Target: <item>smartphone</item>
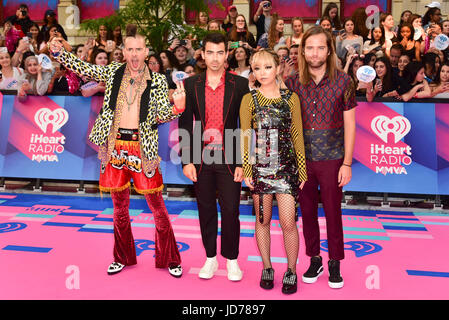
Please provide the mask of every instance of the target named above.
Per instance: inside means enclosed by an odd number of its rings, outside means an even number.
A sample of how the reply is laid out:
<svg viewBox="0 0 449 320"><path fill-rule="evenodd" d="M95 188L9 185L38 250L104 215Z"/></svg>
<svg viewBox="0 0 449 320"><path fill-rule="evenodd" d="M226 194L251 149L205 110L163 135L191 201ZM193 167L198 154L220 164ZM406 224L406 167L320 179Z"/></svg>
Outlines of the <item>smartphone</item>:
<svg viewBox="0 0 449 320"><path fill-rule="evenodd" d="M32 33L31 32L27 32L26 35L28 38L32 38Z"/></svg>
<svg viewBox="0 0 449 320"><path fill-rule="evenodd" d="M238 48L239 46L239 42L238 41L236 42L231 42L230 47L232 49Z"/></svg>
<svg viewBox="0 0 449 320"><path fill-rule="evenodd" d="M338 36L340 34L340 30L333 30L332 33L334 36Z"/></svg>
<svg viewBox="0 0 449 320"><path fill-rule="evenodd" d="M383 84L382 83L382 80L379 78L377 78L376 81L376 86L379 85Z"/></svg>

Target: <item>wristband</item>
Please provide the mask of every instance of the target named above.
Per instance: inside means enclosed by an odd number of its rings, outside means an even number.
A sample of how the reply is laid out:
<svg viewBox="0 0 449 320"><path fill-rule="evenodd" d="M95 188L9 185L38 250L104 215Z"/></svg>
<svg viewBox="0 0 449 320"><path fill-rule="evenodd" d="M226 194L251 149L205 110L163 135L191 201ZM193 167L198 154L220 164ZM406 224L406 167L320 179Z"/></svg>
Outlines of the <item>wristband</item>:
<svg viewBox="0 0 449 320"><path fill-rule="evenodd" d="M181 110L182 109L178 109L176 105L173 106L173 111L175 114L179 114L183 112L184 112L185 108Z"/></svg>
<svg viewBox="0 0 449 320"><path fill-rule="evenodd" d="M345 166L350 167L353 165L349 165L344 163L341 165Z"/></svg>

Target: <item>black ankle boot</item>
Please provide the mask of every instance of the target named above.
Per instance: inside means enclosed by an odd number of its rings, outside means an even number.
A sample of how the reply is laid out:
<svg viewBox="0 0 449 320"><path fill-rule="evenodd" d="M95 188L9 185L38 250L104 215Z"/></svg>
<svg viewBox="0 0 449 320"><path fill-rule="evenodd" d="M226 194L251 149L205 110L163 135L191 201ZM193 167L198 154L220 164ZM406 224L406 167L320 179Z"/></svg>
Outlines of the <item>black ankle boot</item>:
<svg viewBox="0 0 449 320"><path fill-rule="evenodd" d="M292 269L288 269L287 272L286 271L284 275L283 282L282 293L287 294L292 294L296 292L297 292L297 275L290 270Z"/></svg>
<svg viewBox="0 0 449 320"><path fill-rule="evenodd" d="M274 269L270 268L266 268L268 269L263 269L261 278L260 283L260 287L262 287L264 289L272 289L274 286Z"/></svg>

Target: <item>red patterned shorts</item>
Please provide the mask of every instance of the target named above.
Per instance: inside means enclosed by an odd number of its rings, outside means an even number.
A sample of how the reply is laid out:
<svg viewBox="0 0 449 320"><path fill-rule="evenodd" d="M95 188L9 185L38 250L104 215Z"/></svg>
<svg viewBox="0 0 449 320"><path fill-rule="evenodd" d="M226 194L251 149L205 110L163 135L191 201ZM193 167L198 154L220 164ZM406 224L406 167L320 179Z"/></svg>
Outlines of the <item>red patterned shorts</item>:
<svg viewBox="0 0 449 320"><path fill-rule="evenodd" d="M163 180L159 168L156 169L151 172L145 173L143 169L137 129L131 133L125 129L119 129L117 136L116 143L109 162L106 166L102 165L101 170L99 184L101 192L116 192L129 188L131 179L133 180L135 190L141 194L153 193L162 191L163 187Z"/></svg>

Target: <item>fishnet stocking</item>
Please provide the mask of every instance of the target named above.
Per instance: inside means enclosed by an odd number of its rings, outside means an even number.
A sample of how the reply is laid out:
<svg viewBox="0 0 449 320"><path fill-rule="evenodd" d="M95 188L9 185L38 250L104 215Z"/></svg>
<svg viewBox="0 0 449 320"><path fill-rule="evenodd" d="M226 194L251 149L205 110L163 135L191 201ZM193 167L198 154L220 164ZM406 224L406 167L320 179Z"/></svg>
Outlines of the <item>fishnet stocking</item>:
<svg viewBox="0 0 449 320"><path fill-rule="evenodd" d="M278 204L280 224L283 232L284 245L287 256L288 266L293 272L296 273L296 264L299 248L299 236L295 220L296 214L296 210L295 201L292 195L286 194L276 194L276 199ZM262 258L264 269L271 268L271 262L270 258L271 244L270 228L271 224L272 212L273 194L264 194L262 195L253 195L254 205L256 213L256 222L255 231L258 248ZM263 196L263 222L261 223L259 219L259 211L260 197Z"/></svg>

